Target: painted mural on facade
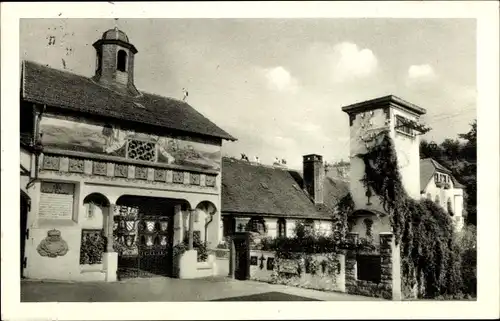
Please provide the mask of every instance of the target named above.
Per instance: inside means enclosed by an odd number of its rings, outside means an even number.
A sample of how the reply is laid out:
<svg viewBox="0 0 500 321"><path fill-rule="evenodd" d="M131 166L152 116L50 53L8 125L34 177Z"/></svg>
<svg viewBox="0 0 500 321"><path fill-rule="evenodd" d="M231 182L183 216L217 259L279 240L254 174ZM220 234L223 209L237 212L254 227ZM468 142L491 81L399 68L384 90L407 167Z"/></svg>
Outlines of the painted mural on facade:
<svg viewBox="0 0 500 321"><path fill-rule="evenodd" d="M40 131L42 135L42 144L47 148L100 154L138 160L155 162L208 169L219 170L221 159L221 149L220 145L209 144L170 137L160 136L136 132L132 130L125 130L113 125L105 125L67 118L60 118L44 116L40 123Z"/></svg>

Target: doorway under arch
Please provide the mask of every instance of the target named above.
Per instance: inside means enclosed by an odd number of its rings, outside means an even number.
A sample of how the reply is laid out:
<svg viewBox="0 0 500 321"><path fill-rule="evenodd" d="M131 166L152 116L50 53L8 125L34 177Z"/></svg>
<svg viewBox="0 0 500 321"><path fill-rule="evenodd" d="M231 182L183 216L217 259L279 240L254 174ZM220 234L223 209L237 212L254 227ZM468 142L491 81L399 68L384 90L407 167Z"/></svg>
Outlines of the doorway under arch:
<svg viewBox="0 0 500 321"><path fill-rule="evenodd" d="M118 255L118 269L117 273L119 279L139 277L174 276L173 257L174 233L174 219L176 207L180 206L182 212L190 209L190 205L186 200L154 197L127 195L122 195L116 202L114 215L113 230L114 239L113 246Z"/></svg>

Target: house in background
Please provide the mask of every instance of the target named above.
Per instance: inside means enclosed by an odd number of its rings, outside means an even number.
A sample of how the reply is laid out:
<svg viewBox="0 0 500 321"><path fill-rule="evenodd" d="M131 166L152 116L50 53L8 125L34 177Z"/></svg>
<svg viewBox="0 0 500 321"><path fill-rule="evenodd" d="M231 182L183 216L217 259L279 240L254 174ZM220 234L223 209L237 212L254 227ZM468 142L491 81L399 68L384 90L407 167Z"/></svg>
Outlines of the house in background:
<svg viewBox="0 0 500 321"><path fill-rule="evenodd" d="M221 148L223 140L236 140L183 101L139 91L134 84L135 56L138 51L124 32L116 28L106 31L94 44L96 59L95 73L91 78L52 68L38 63L26 61L22 64L20 113L21 121L21 193L26 201L21 203L21 238L26 241L21 250L22 271L27 278L85 281L114 281L118 277L165 275L174 275L173 246L184 240L188 233L190 246L196 229L201 237L214 247L222 239L219 233L221 170ZM196 276L197 261L195 256L190 265L191 277ZM106 247L95 251L107 238Z"/></svg>
<svg viewBox="0 0 500 321"><path fill-rule="evenodd" d="M456 229L461 230L464 224L463 211L463 190L464 186L457 181L450 170L431 158L420 159L420 175L421 197L432 200L439 205L452 216Z"/></svg>
<svg viewBox="0 0 500 321"><path fill-rule="evenodd" d="M338 200L348 193L349 185L344 181L335 179L327 175L324 166L322 156L313 154L303 156L303 172L288 169L282 162L271 166L249 161L248 158L240 160L223 156L222 163L222 191L221 198L223 222L222 232L224 236L229 236L234 232L251 231L267 237L292 237L297 221L303 221L321 233L328 234L332 233L332 220Z"/></svg>

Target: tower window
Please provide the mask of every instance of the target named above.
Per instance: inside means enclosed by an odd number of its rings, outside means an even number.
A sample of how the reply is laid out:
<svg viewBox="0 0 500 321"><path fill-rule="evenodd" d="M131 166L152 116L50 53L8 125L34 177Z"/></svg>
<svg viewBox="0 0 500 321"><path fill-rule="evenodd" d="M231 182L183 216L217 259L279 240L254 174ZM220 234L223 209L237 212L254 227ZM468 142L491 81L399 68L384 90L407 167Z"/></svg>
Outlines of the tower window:
<svg viewBox="0 0 500 321"><path fill-rule="evenodd" d="M126 70L127 58L127 54L124 50L120 50L118 51L117 64L117 69L120 71L125 72Z"/></svg>

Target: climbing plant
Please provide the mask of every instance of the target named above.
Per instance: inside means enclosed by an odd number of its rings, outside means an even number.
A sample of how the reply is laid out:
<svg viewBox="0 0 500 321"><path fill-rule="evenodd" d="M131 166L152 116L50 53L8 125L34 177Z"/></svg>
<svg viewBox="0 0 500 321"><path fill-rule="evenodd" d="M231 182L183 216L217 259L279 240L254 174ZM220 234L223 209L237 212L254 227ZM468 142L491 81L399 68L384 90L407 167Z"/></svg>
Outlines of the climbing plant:
<svg viewBox="0 0 500 321"><path fill-rule="evenodd" d="M388 132L384 132L367 145L366 153L356 155L364 161L365 171L362 181L366 188L377 194L384 209L388 213L395 237L396 244L401 244L401 257L402 261L403 289L406 295L411 295L416 287L418 295L422 297L437 297L441 295L451 295L459 293L461 288L460 257L459 249L454 240L453 227L450 217L441 207L428 200L415 200L409 197L403 185L394 144Z"/></svg>

